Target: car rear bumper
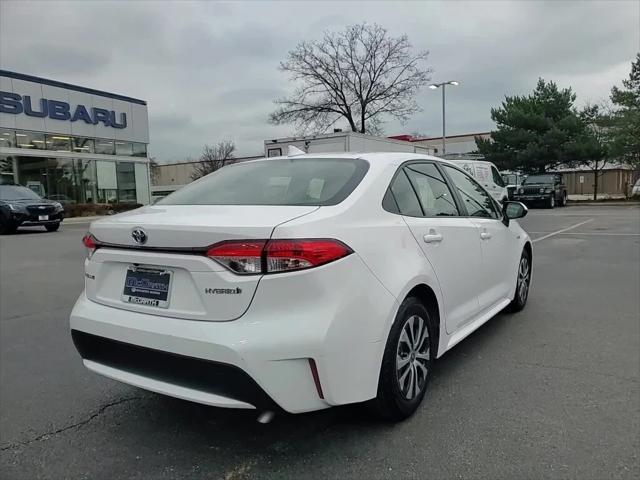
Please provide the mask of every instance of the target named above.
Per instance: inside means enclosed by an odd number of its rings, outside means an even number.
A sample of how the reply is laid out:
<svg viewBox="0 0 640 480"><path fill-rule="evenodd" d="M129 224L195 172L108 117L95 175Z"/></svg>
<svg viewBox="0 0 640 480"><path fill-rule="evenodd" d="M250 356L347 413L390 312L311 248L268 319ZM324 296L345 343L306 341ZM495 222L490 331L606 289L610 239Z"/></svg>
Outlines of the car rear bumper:
<svg viewBox="0 0 640 480"><path fill-rule="evenodd" d="M114 379L171 396L216 406L236 408L267 408L274 404L291 413L297 413L368 400L376 395L380 365L388 329L397 309L397 302L364 265L356 254L314 270L264 277L247 312L238 320L223 322L179 319L125 310L92 302L83 293L76 303L70 318L72 334L87 368ZM316 384L310 360L315 363L320 389ZM353 285L353 292L333 287L337 285ZM120 355L105 354L105 348L125 352ZM166 363L166 368L155 369L150 367ZM194 379L192 372L201 372Z"/></svg>

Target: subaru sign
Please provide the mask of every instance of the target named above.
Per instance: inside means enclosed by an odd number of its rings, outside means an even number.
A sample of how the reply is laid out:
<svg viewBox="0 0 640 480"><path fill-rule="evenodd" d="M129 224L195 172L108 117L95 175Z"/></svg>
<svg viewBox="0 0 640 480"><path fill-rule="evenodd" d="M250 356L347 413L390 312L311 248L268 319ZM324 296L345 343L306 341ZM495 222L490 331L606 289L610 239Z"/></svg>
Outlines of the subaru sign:
<svg viewBox="0 0 640 480"><path fill-rule="evenodd" d="M75 122L81 120L88 124L96 125L101 122L104 126L119 129L123 129L127 127L127 120L126 113L122 112L117 116L116 111L95 107L88 109L83 105L77 105L73 110L70 104L66 102L42 98L37 102L33 102L31 97L27 95L23 96L15 93L10 92L0 91L0 113L15 114L24 114L28 116L41 118L46 117L56 120L68 121ZM34 103L38 105L34 107Z"/></svg>

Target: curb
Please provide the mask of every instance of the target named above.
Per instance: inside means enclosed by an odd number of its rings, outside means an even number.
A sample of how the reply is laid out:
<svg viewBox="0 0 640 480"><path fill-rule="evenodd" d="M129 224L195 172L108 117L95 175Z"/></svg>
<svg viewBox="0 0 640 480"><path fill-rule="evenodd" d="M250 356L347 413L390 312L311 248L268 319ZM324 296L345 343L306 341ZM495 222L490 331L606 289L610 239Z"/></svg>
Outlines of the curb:
<svg viewBox="0 0 640 480"><path fill-rule="evenodd" d="M75 224L90 223L91 221L103 218L103 216L88 216L84 217L74 217L64 218L62 223L65 224Z"/></svg>
<svg viewBox="0 0 640 480"><path fill-rule="evenodd" d="M567 204L568 207L577 206L639 206L640 202L634 201L627 202L621 201L608 201L596 202L590 201L592 202L586 201L573 201L569 200Z"/></svg>

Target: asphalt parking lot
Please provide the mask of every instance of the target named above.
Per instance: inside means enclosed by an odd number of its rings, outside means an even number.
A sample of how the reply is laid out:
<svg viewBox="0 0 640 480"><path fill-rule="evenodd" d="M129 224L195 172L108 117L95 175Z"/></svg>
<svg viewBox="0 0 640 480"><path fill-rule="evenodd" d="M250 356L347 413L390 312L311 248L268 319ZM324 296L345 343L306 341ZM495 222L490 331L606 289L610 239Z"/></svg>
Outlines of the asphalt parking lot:
<svg viewBox="0 0 640 480"><path fill-rule="evenodd" d="M532 291L527 308L519 314L497 316L439 360L424 404L412 419L397 425L374 423L353 406L297 416L279 415L268 425L257 424L255 412L216 409L160 396L102 378L84 369L68 334L68 315L83 284L83 250L80 240L87 225L66 225L57 234L34 230L0 238L0 477L10 479L94 479L389 478L487 478L568 478L595 479L640 478L640 207L588 206L532 211L521 223L535 241Z"/></svg>

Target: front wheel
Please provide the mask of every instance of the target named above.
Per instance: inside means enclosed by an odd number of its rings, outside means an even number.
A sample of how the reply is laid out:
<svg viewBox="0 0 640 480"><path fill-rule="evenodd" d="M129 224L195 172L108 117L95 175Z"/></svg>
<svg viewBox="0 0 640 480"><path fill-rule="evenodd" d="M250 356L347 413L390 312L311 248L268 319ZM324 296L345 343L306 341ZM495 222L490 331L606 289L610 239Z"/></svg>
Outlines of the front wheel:
<svg viewBox="0 0 640 480"><path fill-rule="evenodd" d="M547 208L553 209L555 206L555 196L556 195L552 194L547 201Z"/></svg>
<svg viewBox="0 0 640 480"><path fill-rule="evenodd" d="M531 262L531 258L527 250L524 250L521 257L518 267L517 277L517 281L514 298L507 308L508 311L513 312L521 311L525 306L527 301L530 287L532 267Z"/></svg>
<svg viewBox="0 0 640 480"><path fill-rule="evenodd" d="M399 309L389 334L386 345L380 372L377 397L369 402L370 409L376 416L389 420L399 421L407 418L413 414L421 403L425 394L432 367L432 363L435 353L432 349L434 329L427 310L417 298L409 297L403 301Z"/></svg>
<svg viewBox="0 0 640 480"><path fill-rule="evenodd" d="M18 227L15 222L9 219L5 218L0 218L0 235L6 235L15 233Z"/></svg>
<svg viewBox="0 0 640 480"><path fill-rule="evenodd" d="M53 224L45 225L46 230L49 232L54 232L58 230L60 226L60 222Z"/></svg>

